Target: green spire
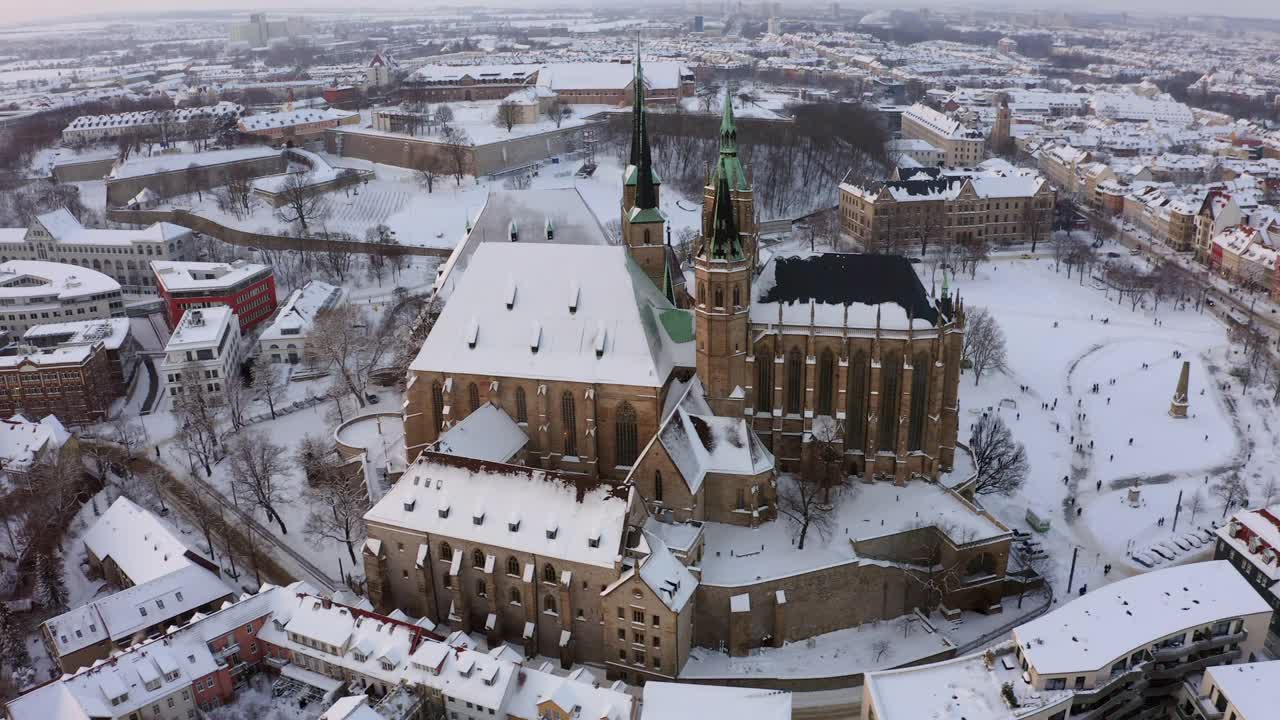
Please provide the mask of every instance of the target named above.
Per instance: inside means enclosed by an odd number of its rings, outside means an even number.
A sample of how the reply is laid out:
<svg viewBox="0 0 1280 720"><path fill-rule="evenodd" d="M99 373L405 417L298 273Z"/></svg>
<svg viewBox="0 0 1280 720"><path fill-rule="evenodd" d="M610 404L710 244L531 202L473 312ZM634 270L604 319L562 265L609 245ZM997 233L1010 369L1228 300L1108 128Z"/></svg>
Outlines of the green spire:
<svg viewBox="0 0 1280 720"><path fill-rule="evenodd" d="M646 143L643 113L644 102L642 73L640 53L639 35L637 35L636 50L634 65L633 112L633 123L629 157L629 164L633 166L639 166L641 153L640 146L643 137Z"/></svg>
<svg viewBox="0 0 1280 720"><path fill-rule="evenodd" d="M664 253L664 258L663 262L664 266L663 286L662 290L664 296L671 304L676 305L676 300L674 294L674 284L671 269L671 265Z"/></svg>
<svg viewBox="0 0 1280 720"><path fill-rule="evenodd" d="M711 180L712 183L717 183L721 177L726 178L731 189L741 192L749 191L750 187L738 154L738 134L732 106L733 88L726 87L720 130L720 157Z"/></svg>
<svg viewBox="0 0 1280 720"><path fill-rule="evenodd" d="M724 160L723 157L720 164L718 183L716 188L712 213L712 230L711 237L704 240L703 250L711 259L730 260L740 260L744 258L740 235L737 226L735 211L731 196Z"/></svg>
<svg viewBox="0 0 1280 720"><path fill-rule="evenodd" d="M737 130L732 105L732 90L731 86L726 86L720 131L720 154L736 156L738 152L737 139Z"/></svg>
<svg viewBox="0 0 1280 720"><path fill-rule="evenodd" d="M637 37L634 86L635 90L634 102L635 106L633 112L636 119L637 134L633 136L632 150L635 155L633 162L635 167L637 188L635 202L635 207L643 210L656 208L658 204L657 194L653 176L651 152L646 125L646 114L644 104L644 81L640 55L639 37Z"/></svg>

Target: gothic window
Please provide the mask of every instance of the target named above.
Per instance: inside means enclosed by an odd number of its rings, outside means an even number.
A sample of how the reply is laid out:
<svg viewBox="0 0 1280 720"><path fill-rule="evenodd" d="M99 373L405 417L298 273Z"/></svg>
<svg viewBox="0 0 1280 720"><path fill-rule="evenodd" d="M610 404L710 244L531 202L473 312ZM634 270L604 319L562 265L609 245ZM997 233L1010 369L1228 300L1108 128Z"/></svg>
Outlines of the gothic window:
<svg viewBox="0 0 1280 720"><path fill-rule="evenodd" d="M557 603L555 597L549 594L544 597L543 608L546 613L557 614Z"/></svg>
<svg viewBox="0 0 1280 720"><path fill-rule="evenodd" d="M516 419L518 423L528 423L526 395L523 387L517 387L515 395L516 409Z"/></svg>
<svg viewBox="0 0 1280 720"><path fill-rule="evenodd" d="M788 355L786 364L787 382L786 411L789 414L799 414L802 410L804 398L804 357L798 348L793 348Z"/></svg>
<svg viewBox="0 0 1280 720"><path fill-rule="evenodd" d="M645 245L651 245L651 238L650 229L645 228L643 232L643 240Z"/></svg>
<svg viewBox="0 0 1280 720"><path fill-rule="evenodd" d="M858 349L853 355L850 361L847 394L847 411L846 425L848 429L849 446L858 449L864 448L866 443L866 432L868 389L868 362L866 352Z"/></svg>
<svg viewBox="0 0 1280 720"><path fill-rule="evenodd" d="M507 566L507 574L514 576L520 575L520 567L519 562L515 556L508 557Z"/></svg>
<svg viewBox="0 0 1280 720"><path fill-rule="evenodd" d="M477 385L474 383L470 383L468 387L468 398L470 407L470 411L474 412L479 408L480 404L479 391Z"/></svg>
<svg viewBox="0 0 1280 720"><path fill-rule="evenodd" d="M636 414L630 403L624 401L617 406L615 422L615 431L617 459L617 465L624 466L634 465L637 455L637 423Z"/></svg>
<svg viewBox="0 0 1280 720"><path fill-rule="evenodd" d="M824 349L819 358L819 367L817 409L817 414L829 416L833 415L834 375L834 369L835 363L834 356L830 349Z"/></svg>
<svg viewBox="0 0 1280 720"><path fill-rule="evenodd" d="M736 509L741 510L746 508L745 490L739 487L736 491Z"/></svg>
<svg viewBox="0 0 1280 720"><path fill-rule="evenodd" d="M561 423L563 435L563 456L577 456L576 437L576 416L574 399L570 391L566 390L562 396L562 412Z"/></svg>
<svg viewBox="0 0 1280 720"><path fill-rule="evenodd" d="M773 380L774 358L772 351L767 348L760 348L756 353L756 359L757 373L755 390L755 406L757 410L768 412L772 410L774 384Z"/></svg>
<svg viewBox="0 0 1280 720"><path fill-rule="evenodd" d="M705 283L699 283L698 288L698 295L697 299L700 304L705 306L707 297Z"/></svg>
<svg viewBox="0 0 1280 720"><path fill-rule="evenodd" d="M550 563L544 564L543 573L543 581L549 583L556 583L556 570Z"/></svg>
<svg viewBox="0 0 1280 720"><path fill-rule="evenodd" d="M717 286L714 290L714 307L718 308L722 308L724 306L723 297L723 288Z"/></svg>
<svg viewBox="0 0 1280 720"><path fill-rule="evenodd" d="M521 596L520 592L518 588L512 587L509 592L509 600L511 604L520 605L521 603Z"/></svg>
<svg viewBox="0 0 1280 720"><path fill-rule="evenodd" d="M882 363L878 441L878 449L896 451L896 439L898 427L900 377L902 366L902 357L896 353L888 353Z"/></svg>
<svg viewBox="0 0 1280 720"><path fill-rule="evenodd" d="M924 433L928 404L928 383L930 368L930 359L928 353L922 351L915 355L912 362L913 366L911 394L911 401L908 434L908 449L914 451L923 449Z"/></svg>
<svg viewBox="0 0 1280 720"><path fill-rule="evenodd" d="M654 500L657 502L663 502L664 495L663 486L663 479L660 471L655 471L654 478Z"/></svg>
<svg viewBox="0 0 1280 720"><path fill-rule="evenodd" d="M432 387L432 407L435 417L437 428L442 427L444 420L443 412L444 405L442 389L439 382L433 382Z"/></svg>
<svg viewBox="0 0 1280 720"><path fill-rule="evenodd" d="M482 579L478 579L476 582L476 595L479 597L487 597L487 589L485 581Z"/></svg>
<svg viewBox="0 0 1280 720"><path fill-rule="evenodd" d="M480 550L478 549L473 552L473 567L478 568L483 568L485 565L485 554Z"/></svg>
<svg viewBox="0 0 1280 720"><path fill-rule="evenodd" d="M732 300L734 308L741 307L741 288L737 285L735 285L732 290Z"/></svg>
<svg viewBox="0 0 1280 720"><path fill-rule="evenodd" d="M449 543L446 542L441 544L439 553L441 560L451 560L453 555L453 551Z"/></svg>

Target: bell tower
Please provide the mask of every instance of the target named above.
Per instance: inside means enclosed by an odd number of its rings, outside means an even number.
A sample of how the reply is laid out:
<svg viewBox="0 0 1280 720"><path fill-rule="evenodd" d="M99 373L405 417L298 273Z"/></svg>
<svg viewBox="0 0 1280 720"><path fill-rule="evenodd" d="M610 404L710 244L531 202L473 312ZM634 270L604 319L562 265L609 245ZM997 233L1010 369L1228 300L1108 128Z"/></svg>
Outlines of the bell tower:
<svg viewBox="0 0 1280 720"><path fill-rule="evenodd" d="M645 88L639 42L637 41L633 86L633 124L629 163L625 171L621 215L621 234L631 256L656 286L662 289L668 280L666 274L667 254L664 235L666 219L659 207L659 193L660 181L652 166L652 156L646 127Z"/></svg>
<svg viewBox="0 0 1280 720"><path fill-rule="evenodd" d="M693 263L697 286L695 308L696 371L704 387L709 405L716 414L740 417L745 409L746 361L749 348L749 311L751 300L752 264L744 249L725 159L723 154L717 169L718 181L711 203L709 226L704 225L704 234Z"/></svg>
<svg viewBox="0 0 1280 720"><path fill-rule="evenodd" d="M738 135L732 104L733 90L727 86L722 113L722 120L719 131L720 139L719 158L708 178L704 191L702 226L703 237L710 237L712 230L714 200L721 178L727 181L737 229L741 238L743 251L753 269L757 266L757 229L754 211L754 201L750 180L744 170L739 156Z"/></svg>

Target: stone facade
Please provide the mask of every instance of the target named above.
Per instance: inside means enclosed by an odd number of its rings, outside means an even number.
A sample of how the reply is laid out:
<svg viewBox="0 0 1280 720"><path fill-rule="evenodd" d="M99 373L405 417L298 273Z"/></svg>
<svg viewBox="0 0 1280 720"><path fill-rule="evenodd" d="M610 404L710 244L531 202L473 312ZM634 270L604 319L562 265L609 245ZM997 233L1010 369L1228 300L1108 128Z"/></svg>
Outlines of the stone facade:
<svg viewBox="0 0 1280 720"><path fill-rule="evenodd" d="M282 153L208 165L202 165L176 170L125 177L106 179L107 207L123 207L143 190L148 189L161 198L168 198L196 192L197 189L207 190L225 185L232 173L242 173L255 178L285 172L288 165Z"/></svg>

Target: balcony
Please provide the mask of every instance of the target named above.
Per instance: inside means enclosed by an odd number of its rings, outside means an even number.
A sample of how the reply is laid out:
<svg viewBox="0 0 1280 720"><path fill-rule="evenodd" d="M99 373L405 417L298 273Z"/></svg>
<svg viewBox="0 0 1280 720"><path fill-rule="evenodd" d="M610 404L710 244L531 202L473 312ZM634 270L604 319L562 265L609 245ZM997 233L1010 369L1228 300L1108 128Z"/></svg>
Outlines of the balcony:
<svg viewBox="0 0 1280 720"><path fill-rule="evenodd" d="M1147 682L1145 678L1141 678L1129 686L1119 691L1100 705L1082 713L1072 712L1071 716L1073 720L1104 720L1118 716L1141 705L1145 700L1142 693L1146 686ZM1121 676L1132 674L1133 670Z"/></svg>
<svg viewBox="0 0 1280 720"><path fill-rule="evenodd" d="M1184 676L1204 669L1211 666L1225 664L1239 658L1241 653L1238 649L1193 659L1166 667L1152 670L1149 676L1153 679L1164 679Z"/></svg>
<svg viewBox="0 0 1280 720"><path fill-rule="evenodd" d="M1188 685L1187 695L1194 697L1194 703L1186 698L1181 699L1175 706L1175 717L1179 720L1221 720L1223 712L1216 709L1211 703L1208 697L1198 695L1198 691Z"/></svg>
<svg viewBox="0 0 1280 720"><path fill-rule="evenodd" d="M1242 629L1238 632L1213 636L1196 641L1189 644L1179 646L1155 649L1152 654L1157 661L1163 661L1172 660L1180 657L1197 653L1203 650L1244 641L1248 635L1247 631Z"/></svg>
<svg viewBox="0 0 1280 720"><path fill-rule="evenodd" d="M231 643L223 648L212 653L216 660L223 660L232 655L239 652L240 648L238 643Z"/></svg>

